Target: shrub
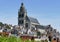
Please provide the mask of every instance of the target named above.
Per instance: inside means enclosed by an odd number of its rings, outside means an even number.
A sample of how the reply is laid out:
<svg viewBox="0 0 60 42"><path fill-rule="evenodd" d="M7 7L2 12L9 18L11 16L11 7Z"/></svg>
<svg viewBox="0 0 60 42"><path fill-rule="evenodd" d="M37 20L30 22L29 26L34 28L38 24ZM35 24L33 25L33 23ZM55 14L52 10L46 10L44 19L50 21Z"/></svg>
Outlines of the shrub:
<svg viewBox="0 0 60 42"><path fill-rule="evenodd" d="M48 42L47 38L45 41L46 42Z"/></svg>
<svg viewBox="0 0 60 42"><path fill-rule="evenodd" d="M41 42L44 42L44 40L41 40Z"/></svg>

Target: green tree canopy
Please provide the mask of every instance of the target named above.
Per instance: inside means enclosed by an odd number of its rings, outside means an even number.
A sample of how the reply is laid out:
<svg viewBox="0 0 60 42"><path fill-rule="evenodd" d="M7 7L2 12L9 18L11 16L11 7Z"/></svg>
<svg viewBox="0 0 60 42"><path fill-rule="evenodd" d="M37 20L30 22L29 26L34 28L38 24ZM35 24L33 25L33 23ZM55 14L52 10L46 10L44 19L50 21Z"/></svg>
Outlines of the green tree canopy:
<svg viewBox="0 0 60 42"><path fill-rule="evenodd" d="M7 30L8 29L10 29L12 28L8 25L6 25Z"/></svg>
<svg viewBox="0 0 60 42"><path fill-rule="evenodd" d="M41 34L38 30L37 32L37 36L40 36Z"/></svg>
<svg viewBox="0 0 60 42"><path fill-rule="evenodd" d="M4 26L5 25L1 22L0 21L0 26Z"/></svg>

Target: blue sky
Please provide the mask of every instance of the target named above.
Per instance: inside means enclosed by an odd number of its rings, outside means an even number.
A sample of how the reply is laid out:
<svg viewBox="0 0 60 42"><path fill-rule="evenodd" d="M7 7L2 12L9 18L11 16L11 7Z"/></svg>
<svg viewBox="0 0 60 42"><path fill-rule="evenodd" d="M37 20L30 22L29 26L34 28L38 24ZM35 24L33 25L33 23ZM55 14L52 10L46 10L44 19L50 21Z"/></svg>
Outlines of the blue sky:
<svg viewBox="0 0 60 42"><path fill-rule="evenodd" d="M59 31L60 29L60 18L59 20L60 16L60 0L0 0L0 22L7 23L8 24L17 25L18 21L17 23L18 11L19 7L20 9L21 2L23 2L25 6L25 7L27 10L27 15L31 17L37 18L41 25L46 25L51 24L51 26Z"/></svg>

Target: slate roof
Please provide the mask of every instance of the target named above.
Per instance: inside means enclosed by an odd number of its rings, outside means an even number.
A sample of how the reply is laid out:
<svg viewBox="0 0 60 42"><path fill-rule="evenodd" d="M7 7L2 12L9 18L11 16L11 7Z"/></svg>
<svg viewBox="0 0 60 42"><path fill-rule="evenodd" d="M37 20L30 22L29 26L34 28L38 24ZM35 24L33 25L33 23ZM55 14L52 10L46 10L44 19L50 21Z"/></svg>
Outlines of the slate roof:
<svg viewBox="0 0 60 42"><path fill-rule="evenodd" d="M39 25L34 26L39 29L40 28L41 29L45 29L45 26Z"/></svg>
<svg viewBox="0 0 60 42"><path fill-rule="evenodd" d="M39 24L38 20L36 18L28 17L30 21L30 22L37 23Z"/></svg>

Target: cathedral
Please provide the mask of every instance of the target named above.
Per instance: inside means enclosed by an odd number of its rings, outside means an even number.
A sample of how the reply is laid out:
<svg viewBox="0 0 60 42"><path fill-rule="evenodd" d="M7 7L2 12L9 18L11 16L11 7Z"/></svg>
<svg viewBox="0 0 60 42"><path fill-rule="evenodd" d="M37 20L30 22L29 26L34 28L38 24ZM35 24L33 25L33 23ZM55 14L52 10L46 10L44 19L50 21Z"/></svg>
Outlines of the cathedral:
<svg viewBox="0 0 60 42"><path fill-rule="evenodd" d="M27 16L27 12L25 8L23 3L21 3L21 6L18 12L18 25L21 26L26 29L35 29L37 28L35 27L40 25L37 19L35 18L29 17Z"/></svg>
<svg viewBox="0 0 60 42"><path fill-rule="evenodd" d="M40 24L36 18L34 18L27 16L27 12L25 8L23 3L22 2L19 10L18 13L18 26L20 26L21 30L20 29L21 34L27 34L32 35L36 35L38 31L39 32L44 34L48 34L46 33L49 32L47 33L52 32L54 31L52 27L50 26L52 25L48 25L46 26L40 25ZM54 34L53 33L53 35L54 35Z"/></svg>

